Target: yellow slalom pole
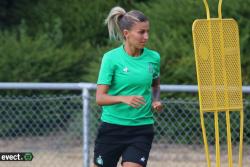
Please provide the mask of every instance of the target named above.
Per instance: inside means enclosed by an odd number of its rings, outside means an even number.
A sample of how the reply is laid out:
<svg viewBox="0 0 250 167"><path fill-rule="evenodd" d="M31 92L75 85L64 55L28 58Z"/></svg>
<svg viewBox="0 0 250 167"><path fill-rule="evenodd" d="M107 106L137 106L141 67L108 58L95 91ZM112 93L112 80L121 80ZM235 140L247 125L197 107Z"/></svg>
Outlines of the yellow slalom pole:
<svg viewBox="0 0 250 167"><path fill-rule="evenodd" d="M220 167L220 148L219 133L218 116L218 111L214 111L214 117L215 133L216 150L216 167ZM213 50L212 34L211 29L212 31L211 24L209 8L207 1L208 0L203 0L203 1L205 5L207 16L208 24L209 40L209 47L211 50L211 55L214 55ZM216 83L215 78L215 74L214 76L215 71L214 62L215 62L213 58L215 56L212 56L212 63L213 81L213 87L215 88ZM215 91L213 93L214 95L214 99L217 96ZM208 151L208 155L209 157L209 153ZM207 143L207 138L206 141ZM210 162L210 159L209 160Z"/></svg>
<svg viewBox="0 0 250 167"><path fill-rule="evenodd" d="M218 16L220 20L219 25L220 43L220 49L222 53L222 57L223 75L223 80L226 90L224 93L224 97L225 99L229 99L228 94L228 84L227 75L225 70L226 68L226 63L225 65L226 60L225 55L224 37L223 32L222 13L221 12L222 0L219 0L218 9ZM232 150L231 133L230 116L230 112L228 108L226 111L226 123L227 131L226 129L227 134L227 138L228 156L228 167L232 167L233 163L232 156ZM227 109L229 106L229 104L227 100L226 103Z"/></svg>
<svg viewBox="0 0 250 167"><path fill-rule="evenodd" d="M219 0L218 7L218 15L219 19L222 19L222 11L221 13L222 7L222 0Z"/></svg>
<svg viewBox="0 0 250 167"><path fill-rule="evenodd" d="M238 163L239 167L242 167L242 159L243 145L243 128L244 124L243 126L244 122L244 113L242 108L240 111L240 137L239 152L239 165Z"/></svg>
<svg viewBox="0 0 250 167"><path fill-rule="evenodd" d="M226 112L226 119L227 133L227 137L228 153L228 163L229 167L232 167L233 162L232 161L232 149L231 136L231 132L230 117L230 112L228 109Z"/></svg>
<svg viewBox="0 0 250 167"><path fill-rule="evenodd" d="M216 167L220 167L220 146L219 131L218 116L218 111L215 111L214 114L215 132L215 136L216 146Z"/></svg>
<svg viewBox="0 0 250 167"><path fill-rule="evenodd" d="M206 130L205 126L203 113L201 109L200 110L200 115L201 123L203 138L204 145L205 149L207 164L208 167L211 167L211 163L208 144L207 140L206 131Z"/></svg>
<svg viewBox="0 0 250 167"><path fill-rule="evenodd" d="M218 110L214 111L214 117L215 133L216 150L216 167L220 167L220 147L219 132L218 115ZM208 4L206 0L203 0L203 1L205 5L207 16L208 24L209 40L209 47L211 50L211 55L214 55L213 50L212 34L211 29L212 31L211 25L210 14ZM214 72L215 74L214 60L214 56L212 56L212 67L213 77L212 81L214 89L216 84L215 77ZM213 95L214 93L214 98L216 98L216 93L214 90Z"/></svg>
<svg viewBox="0 0 250 167"><path fill-rule="evenodd" d="M210 18L210 14L209 7L207 1L208 0L203 0L206 10L207 16L208 21Z"/></svg>

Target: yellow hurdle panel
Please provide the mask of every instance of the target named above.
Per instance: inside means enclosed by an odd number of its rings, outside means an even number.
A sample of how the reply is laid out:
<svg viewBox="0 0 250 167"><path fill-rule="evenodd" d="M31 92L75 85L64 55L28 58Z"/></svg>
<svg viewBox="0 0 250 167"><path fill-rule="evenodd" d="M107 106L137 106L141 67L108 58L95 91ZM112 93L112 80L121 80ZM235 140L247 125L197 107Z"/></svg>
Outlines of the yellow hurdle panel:
<svg viewBox="0 0 250 167"><path fill-rule="evenodd" d="M193 34L196 62L197 77L199 86L200 106L203 111L216 111L214 110L223 111L226 109L237 110L241 109L243 105L242 100L242 83L241 78L240 55L238 28L237 23L232 19L213 19L209 20L203 19L205 20L195 20L193 27Z"/></svg>
<svg viewBox="0 0 250 167"><path fill-rule="evenodd" d="M222 0L219 0L218 11L219 18L214 18L210 19L210 15L208 5L206 0L203 0L206 8L207 15L207 19L198 19L194 21L192 29L195 55L197 76L198 84L199 96L200 110L201 124L205 148L207 163L208 167L211 166L210 158L203 115L204 112L213 112L214 114L216 153L216 167L220 167L220 150L218 116L218 112L225 112L226 114L227 135L228 153L228 166L232 167L232 149L231 138L230 115L230 111L239 111L240 115L240 136L239 159L239 167L242 167L243 131L243 113L242 90L241 68L240 63L240 56L239 35L237 22L232 19L222 19L221 10Z"/></svg>

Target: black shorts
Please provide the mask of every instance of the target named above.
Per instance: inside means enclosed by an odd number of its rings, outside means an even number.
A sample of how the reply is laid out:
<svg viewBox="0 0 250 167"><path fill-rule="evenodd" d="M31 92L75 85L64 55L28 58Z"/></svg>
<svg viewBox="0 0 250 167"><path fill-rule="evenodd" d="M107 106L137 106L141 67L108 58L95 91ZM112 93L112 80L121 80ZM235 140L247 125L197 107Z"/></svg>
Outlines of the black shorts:
<svg viewBox="0 0 250 167"><path fill-rule="evenodd" d="M120 157L122 157L122 162L133 162L141 165L144 167L146 167L147 162L153 139L154 133L152 124L148 125L134 126L125 126L112 124L103 122L99 128L96 140L95 139L94 158L94 164L99 167L116 167Z"/></svg>

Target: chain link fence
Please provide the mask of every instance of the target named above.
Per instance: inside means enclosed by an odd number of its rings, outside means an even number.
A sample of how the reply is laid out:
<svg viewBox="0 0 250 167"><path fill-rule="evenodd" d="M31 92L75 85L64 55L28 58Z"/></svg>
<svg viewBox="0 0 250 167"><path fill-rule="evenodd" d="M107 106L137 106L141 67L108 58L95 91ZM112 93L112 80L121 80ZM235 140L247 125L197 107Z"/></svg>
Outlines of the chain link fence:
<svg viewBox="0 0 250 167"><path fill-rule="evenodd" d="M0 96L0 152L32 152L34 157L32 161L22 162L24 161L14 162L0 161L0 167L59 167L82 166L82 161L83 157L82 150L82 126L83 122L82 115L82 99L81 95L50 95L16 96Z"/></svg>
<svg viewBox="0 0 250 167"><path fill-rule="evenodd" d="M19 95L0 95L0 152L32 152L34 156L33 161L22 161L18 162L0 161L0 167L82 167L84 158L83 149L83 99L88 99L89 103L89 133L90 163L92 166L93 146L96 134L100 121L101 108L95 104L94 91L88 97L84 97L80 94L75 93L28 95L29 96ZM199 104L196 97L191 98L187 94L188 98L167 98L163 100L164 106L164 112L160 113L154 112L155 122L155 136L148 164L149 167L176 167L180 166L191 167L206 167L206 162L200 125ZM244 141L243 166L246 167L250 165L250 128L249 124L250 112L250 101L245 99L244 106L245 110ZM239 130L239 114L236 112L231 112L231 123L234 165L237 166L238 156ZM204 114L213 167L215 164L215 152L213 114L211 113ZM219 113L220 120L221 154L221 166L224 167L228 166L227 161L226 129L225 122L225 113Z"/></svg>

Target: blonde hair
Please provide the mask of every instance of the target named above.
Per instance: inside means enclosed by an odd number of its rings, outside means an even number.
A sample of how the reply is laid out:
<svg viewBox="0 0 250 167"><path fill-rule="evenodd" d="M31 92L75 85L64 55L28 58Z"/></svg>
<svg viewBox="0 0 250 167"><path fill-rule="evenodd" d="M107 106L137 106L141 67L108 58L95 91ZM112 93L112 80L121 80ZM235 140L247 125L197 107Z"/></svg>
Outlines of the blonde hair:
<svg viewBox="0 0 250 167"><path fill-rule="evenodd" d="M130 30L130 29L135 23L136 22L141 22L148 21L147 17L141 12L136 10L132 10L128 12L127 12L122 8L117 6L117 7L112 8L109 14L105 20L105 23L108 27L109 35L110 39L120 40L124 40L123 31L125 29Z"/></svg>

